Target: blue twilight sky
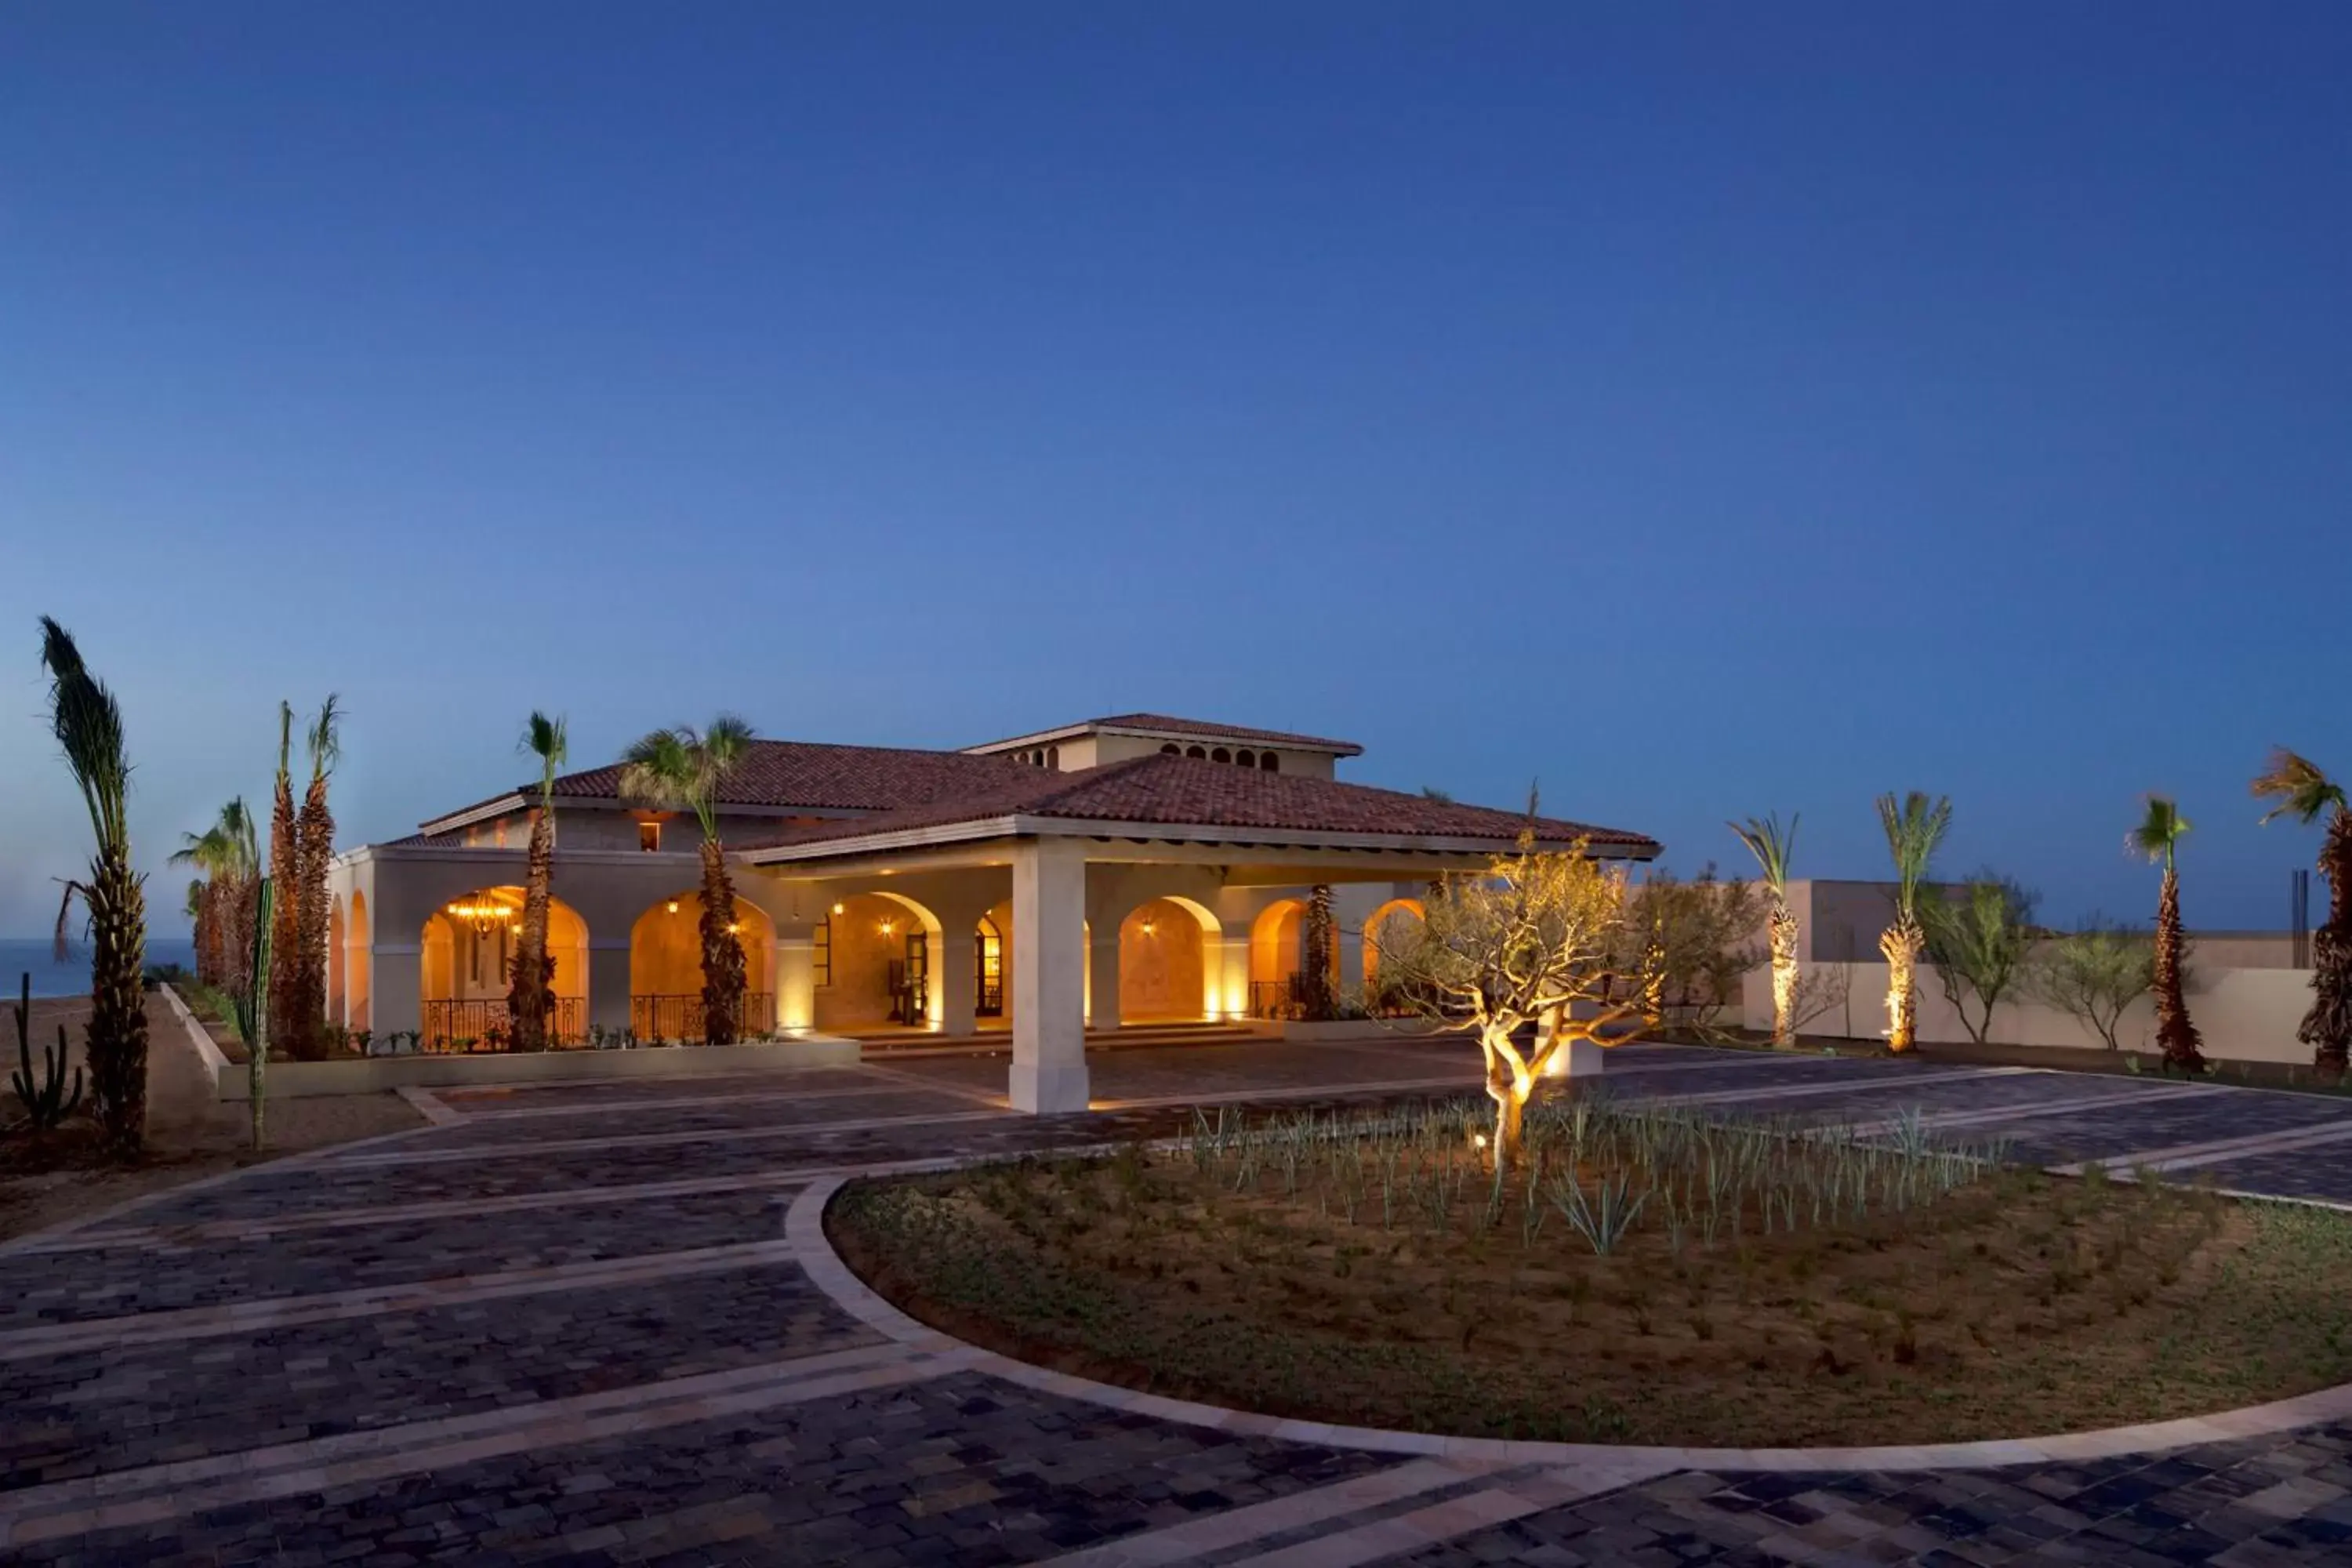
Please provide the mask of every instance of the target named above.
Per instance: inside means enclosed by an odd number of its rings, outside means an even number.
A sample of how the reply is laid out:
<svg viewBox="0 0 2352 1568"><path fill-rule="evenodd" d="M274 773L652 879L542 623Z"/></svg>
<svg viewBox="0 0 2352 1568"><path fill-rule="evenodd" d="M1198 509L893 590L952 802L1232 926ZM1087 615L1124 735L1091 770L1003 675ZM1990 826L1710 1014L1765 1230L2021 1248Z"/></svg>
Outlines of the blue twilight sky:
<svg viewBox="0 0 2352 1568"><path fill-rule="evenodd" d="M2255 825L2244 782L2276 741L2351 772L2344 543L2352 462L2352 6L2295 5L113 5L84 0L0 11L0 933L40 930L88 833L40 721L34 616L57 613L122 696L138 767L136 831L160 909L180 905L162 856L231 793L267 791L276 700L345 695L348 757L335 796L348 838L384 837L521 777L514 735L533 705L568 711L583 764L650 726L736 708L772 736L951 746L1101 712L1148 708L1358 738L1352 779L1512 805L1538 774L1550 809L1659 835L1682 869L1739 858L1725 816L1801 809L1803 873L1877 875L1874 794L1918 785L1955 797L1948 872L1992 863L2041 888L2051 917L2150 911L2156 879L2119 847L2141 791L2176 791L2199 826L2183 869L2192 924L2279 926L2313 834Z"/></svg>

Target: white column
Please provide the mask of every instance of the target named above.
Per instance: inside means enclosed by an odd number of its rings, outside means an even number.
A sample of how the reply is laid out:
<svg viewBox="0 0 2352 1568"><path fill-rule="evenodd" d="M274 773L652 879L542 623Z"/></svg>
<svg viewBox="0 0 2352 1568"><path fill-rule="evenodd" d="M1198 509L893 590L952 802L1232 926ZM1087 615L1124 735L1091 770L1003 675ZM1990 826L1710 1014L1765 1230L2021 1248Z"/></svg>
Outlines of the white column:
<svg viewBox="0 0 2352 1568"><path fill-rule="evenodd" d="M1246 925L1236 931L1230 929L1222 939L1219 952L1213 953L1204 946L1204 968L1209 973L1212 994L1213 1016L1226 1019L1246 1018L1248 1007L1250 946ZM1213 970L1206 967L1213 961L1219 966Z"/></svg>
<svg viewBox="0 0 2352 1568"><path fill-rule="evenodd" d="M601 1026L610 1034L630 1027L631 944L627 938L592 938L589 943L589 975L588 1020L591 1026Z"/></svg>
<svg viewBox="0 0 2352 1568"><path fill-rule="evenodd" d="M1017 847L1013 867L1013 1057L1008 1091L1014 1109L1033 1113L1085 1110L1089 1100L1084 1049L1084 917L1085 866L1082 850L1075 845L1046 839Z"/></svg>
<svg viewBox="0 0 2352 1568"><path fill-rule="evenodd" d="M975 1033L976 937L975 920L941 916L942 930L930 960L931 1012L945 1037L968 1037Z"/></svg>
<svg viewBox="0 0 2352 1568"><path fill-rule="evenodd" d="M405 943L375 943L371 950L370 966L373 998L373 1032L379 1039L390 1033L420 1029L422 1025L421 989L421 944L414 942Z"/></svg>
<svg viewBox="0 0 2352 1568"><path fill-rule="evenodd" d="M1335 921L1334 936L1339 960L1339 996L1343 1002L1360 998L1364 985L1363 934L1360 929L1349 929Z"/></svg>
<svg viewBox="0 0 2352 1568"><path fill-rule="evenodd" d="M812 925L779 925L774 954L777 1019L778 1029L788 1032L806 1031L814 1028L814 933Z"/></svg>
<svg viewBox="0 0 2352 1568"><path fill-rule="evenodd" d="M1107 920L1096 923L1087 939L1087 1027L1097 1030L1116 1029L1120 1025L1120 924L1115 921Z"/></svg>

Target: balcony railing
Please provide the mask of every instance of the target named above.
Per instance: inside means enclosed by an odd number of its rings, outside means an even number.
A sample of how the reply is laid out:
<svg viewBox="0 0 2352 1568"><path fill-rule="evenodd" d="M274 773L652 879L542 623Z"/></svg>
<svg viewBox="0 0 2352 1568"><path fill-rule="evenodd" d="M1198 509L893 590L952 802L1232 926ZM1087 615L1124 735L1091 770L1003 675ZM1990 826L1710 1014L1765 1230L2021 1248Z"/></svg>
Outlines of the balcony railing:
<svg viewBox="0 0 2352 1568"><path fill-rule="evenodd" d="M504 997L463 999L429 999L423 1001L419 1049L429 1052L498 1052L510 1049L510 1016ZM581 997L557 997L551 1025L553 1044L566 1048L586 1044L586 1005Z"/></svg>
<svg viewBox="0 0 2352 1568"><path fill-rule="evenodd" d="M631 1027L638 1041L672 1040L696 1044L706 1037L703 997L698 993L677 994L634 994L631 998ZM738 1009L738 1036L747 1037L768 1034L774 1028L774 994L745 992Z"/></svg>

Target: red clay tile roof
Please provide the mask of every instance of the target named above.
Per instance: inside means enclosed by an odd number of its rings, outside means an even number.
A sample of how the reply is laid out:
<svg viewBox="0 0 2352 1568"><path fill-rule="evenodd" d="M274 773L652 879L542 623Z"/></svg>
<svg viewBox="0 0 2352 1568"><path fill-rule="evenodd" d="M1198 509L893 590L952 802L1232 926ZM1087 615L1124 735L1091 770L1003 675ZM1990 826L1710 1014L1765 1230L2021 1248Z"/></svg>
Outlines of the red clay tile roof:
<svg viewBox="0 0 2352 1568"><path fill-rule="evenodd" d="M1423 796L1295 774L1279 774L1203 760L1158 754L1067 773L1021 768L1020 776L993 788L852 820L811 826L740 847L753 849L813 844L987 820L1010 816L1230 829L1515 841L1529 820L1524 814L1431 800ZM1549 844L1588 838L1598 847L1640 855L1654 854L1660 847L1643 834L1540 817L1534 823L1539 839Z"/></svg>
<svg viewBox="0 0 2352 1568"><path fill-rule="evenodd" d="M951 752L755 740L742 764L719 792L720 806L802 807L823 810L879 811L923 805L951 794L971 792L1034 776L1035 770L1002 756ZM618 801L621 768L617 763L560 776L553 786L559 799ZM539 787L536 781L427 822L427 828L519 794L530 798Z"/></svg>

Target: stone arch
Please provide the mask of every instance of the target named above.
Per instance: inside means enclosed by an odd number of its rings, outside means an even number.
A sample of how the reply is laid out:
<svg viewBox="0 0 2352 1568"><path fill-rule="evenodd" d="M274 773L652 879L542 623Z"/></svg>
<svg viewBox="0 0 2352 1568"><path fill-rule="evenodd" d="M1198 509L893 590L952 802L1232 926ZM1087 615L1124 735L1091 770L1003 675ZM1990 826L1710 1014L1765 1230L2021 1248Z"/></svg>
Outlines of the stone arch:
<svg viewBox="0 0 2352 1568"><path fill-rule="evenodd" d="M1219 746L1213 749L1210 754L1210 760L1222 763L1229 763L1233 761L1232 753L1227 747Z"/></svg>
<svg viewBox="0 0 2352 1568"><path fill-rule="evenodd" d="M1292 897L1276 900L1259 911L1250 926L1249 1012L1255 1016L1283 1016L1297 1001L1297 977L1302 972L1303 926L1308 905L1304 898ZM1332 942L1328 973L1336 994L1339 985L1339 942Z"/></svg>
<svg viewBox="0 0 2352 1568"><path fill-rule="evenodd" d="M1206 760L1208 754L1205 748L1197 744L1189 746L1184 754L1192 759Z"/></svg>
<svg viewBox="0 0 2352 1568"><path fill-rule="evenodd" d="M1419 898L1395 898L1379 906L1366 917L1362 929L1363 975L1368 985L1375 980L1379 965L1381 949L1384 940L1391 942L1398 941L1396 921L1406 920L1419 921L1425 918L1424 907Z"/></svg>
<svg viewBox="0 0 2352 1568"><path fill-rule="evenodd" d="M970 975L945 976L939 972L944 928L937 913L917 900L892 891L868 890L838 898L829 930L830 983L816 994L816 1026L821 1029L874 1027L904 1022L906 996L892 989L892 964L910 965L919 951L925 967L919 1024L936 1028L943 1017L943 984L971 984ZM919 933L923 941L911 944L908 939Z"/></svg>
<svg viewBox="0 0 2352 1568"><path fill-rule="evenodd" d="M1199 1019L1214 1016L1221 982L1222 925L1212 910L1190 899L1167 894L1145 901L1126 914L1119 926L1119 1020L1123 1023Z"/></svg>
<svg viewBox="0 0 2352 1568"><path fill-rule="evenodd" d="M364 892L355 888L351 894L350 910L345 930L345 1016L347 1026L353 1030L372 1029L372 935L368 903Z"/></svg>
<svg viewBox="0 0 2352 1568"><path fill-rule="evenodd" d="M1259 766L1262 772L1279 773L1279 758L1277 753L1270 751L1261 753Z"/></svg>
<svg viewBox="0 0 2352 1568"><path fill-rule="evenodd" d="M509 968L526 893L522 887L508 885L478 889L450 900L423 922L419 957L423 1047L427 1049L496 1047L506 1035ZM556 964L551 986L556 996L555 1036L567 1044L584 1038L588 992L589 931L584 919L568 904L551 897L548 949Z"/></svg>
<svg viewBox="0 0 2352 1568"><path fill-rule="evenodd" d="M1235 752L1234 759L1236 764L1244 768L1255 767L1255 754L1249 749L1244 748Z"/></svg>
<svg viewBox="0 0 2352 1568"><path fill-rule="evenodd" d="M640 1038L699 1040L704 1037L700 1000L704 980L699 926L704 905L699 889L681 890L649 905L632 924L629 940L631 1027ZM752 1037L771 1033L775 1027L773 921L767 912L738 895L734 901L734 921L745 961L744 1003L738 1030Z"/></svg>

